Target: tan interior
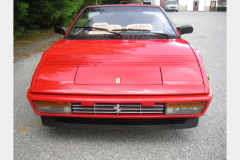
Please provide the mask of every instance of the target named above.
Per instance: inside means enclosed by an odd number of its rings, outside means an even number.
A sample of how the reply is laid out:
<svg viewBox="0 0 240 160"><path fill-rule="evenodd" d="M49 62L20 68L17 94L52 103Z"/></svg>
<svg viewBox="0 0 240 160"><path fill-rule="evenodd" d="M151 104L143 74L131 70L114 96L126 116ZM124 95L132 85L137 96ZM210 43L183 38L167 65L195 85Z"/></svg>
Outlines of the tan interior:
<svg viewBox="0 0 240 160"><path fill-rule="evenodd" d="M110 31L114 30L121 29L121 25L108 25L108 23L93 23L93 27L98 28L106 29ZM151 24L130 24L126 26L126 29L140 29L153 31L153 28ZM91 30L93 31L87 31L87 34L111 34L111 33L104 31L100 31L96 29Z"/></svg>
<svg viewBox="0 0 240 160"><path fill-rule="evenodd" d="M121 29L121 25L108 25L108 29L109 31Z"/></svg>
<svg viewBox="0 0 240 160"><path fill-rule="evenodd" d="M91 27L106 29L110 31L117 29L121 29L121 25L108 25L108 23L93 23L93 26ZM104 31L100 31L96 29L91 30L93 31L87 31L87 34L111 34L111 33Z"/></svg>
<svg viewBox="0 0 240 160"><path fill-rule="evenodd" d="M127 25L126 29L141 29L153 31L153 28L151 24L130 24L128 25Z"/></svg>

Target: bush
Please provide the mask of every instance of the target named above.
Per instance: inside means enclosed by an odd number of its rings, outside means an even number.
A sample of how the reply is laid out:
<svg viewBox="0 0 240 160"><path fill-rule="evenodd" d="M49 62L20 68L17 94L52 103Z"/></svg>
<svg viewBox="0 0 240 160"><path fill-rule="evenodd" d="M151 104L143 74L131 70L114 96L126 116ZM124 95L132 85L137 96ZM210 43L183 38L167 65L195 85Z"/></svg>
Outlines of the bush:
<svg viewBox="0 0 240 160"><path fill-rule="evenodd" d="M218 6L217 9L217 11L226 11L227 9L227 7L225 6Z"/></svg>
<svg viewBox="0 0 240 160"><path fill-rule="evenodd" d="M37 37L39 34L40 36L40 34L39 30L27 30L26 32L28 36L35 37Z"/></svg>
<svg viewBox="0 0 240 160"><path fill-rule="evenodd" d="M32 35L38 32L32 32L28 30L36 30L40 28L47 28L58 25L63 26L67 26L71 24L79 12L80 11L80 7L82 7L84 0L50 0L52 1L46 0L37 1L29 0L14 0L14 37L16 37L23 36L23 32L27 31L28 34Z"/></svg>
<svg viewBox="0 0 240 160"><path fill-rule="evenodd" d="M30 35L39 34L35 31L32 32L28 30L36 30L40 28L49 28L55 26L70 26L73 21L82 8L83 8L88 5L94 5L96 4L96 0L14 0L14 38L22 36L24 36L26 32ZM116 0L98 0L97 3L99 4L103 4L103 2L108 3L118 1Z"/></svg>

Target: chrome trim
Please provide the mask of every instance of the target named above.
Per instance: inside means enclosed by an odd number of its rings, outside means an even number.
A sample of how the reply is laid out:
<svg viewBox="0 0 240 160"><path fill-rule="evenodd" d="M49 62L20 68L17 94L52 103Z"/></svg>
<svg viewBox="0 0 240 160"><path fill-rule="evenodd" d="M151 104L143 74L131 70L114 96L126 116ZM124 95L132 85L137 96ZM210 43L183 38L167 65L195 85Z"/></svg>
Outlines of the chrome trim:
<svg viewBox="0 0 240 160"><path fill-rule="evenodd" d="M145 114L149 114L164 113L164 103L156 103L155 106L142 106L142 104L140 103L95 103L94 106L82 106L81 103L72 103L72 108L73 114L87 113L92 114L115 114L140 114L138 115Z"/></svg>

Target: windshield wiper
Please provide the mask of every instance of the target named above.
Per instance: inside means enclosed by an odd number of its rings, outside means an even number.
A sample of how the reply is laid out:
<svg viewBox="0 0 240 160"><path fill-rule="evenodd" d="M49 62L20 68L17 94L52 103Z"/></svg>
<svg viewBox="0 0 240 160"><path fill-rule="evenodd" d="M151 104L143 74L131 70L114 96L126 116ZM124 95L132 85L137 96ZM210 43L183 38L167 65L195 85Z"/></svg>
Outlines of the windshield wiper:
<svg viewBox="0 0 240 160"><path fill-rule="evenodd" d="M169 35L164 33L152 32L149 33L153 33L158 35L167 36L165 37L169 38Z"/></svg>
<svg viewBox="0 0 240 160"><path fill-rule="evenodd" d="M147 31L152 32L150 30L140 29L134 29L128 28L130 29L116 29L111 31Z"/></svg>
<svg viewBox="0 0 240 160"><path fill-rule="evenodd" d="M94 29L102 31L105 31L119 36L122 37L122 35L118 33L107 30L108 29L94 27L73 27L76 28L82 28L88 30Z"/></svg>
<svg viewBox="0 0 240 160"><path fill-rule="evenodd" d="M151 30L139 29L134 29L128 28L130 29L121 29L111 30L114 31L148 31L146 32L151 33L159 35L166 36L168 39L169 35L164 33L152 32Z"/></svg>

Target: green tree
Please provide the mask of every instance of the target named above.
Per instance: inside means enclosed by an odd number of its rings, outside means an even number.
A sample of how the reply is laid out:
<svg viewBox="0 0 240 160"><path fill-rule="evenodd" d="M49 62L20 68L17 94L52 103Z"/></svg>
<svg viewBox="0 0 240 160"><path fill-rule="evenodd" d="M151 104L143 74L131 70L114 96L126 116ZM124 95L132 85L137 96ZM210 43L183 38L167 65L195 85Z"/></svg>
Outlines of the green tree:
<svg viewBox="0 0 240 160"><path fill-rule="evenodd" d="M103 4L119 4L121 0L106 0L108 1L104 1Z"/></svg>
<svg viewBox="0 0 240 160"><path fill-rule="evenodd" d="M73 21L82 8L89 5L96 5L96 0L40 0L14 0L14 36L22 36L24 31L27 30L31 30L48 27L59 25L64 26L69 26ZM115 0L97 0L97 4L104 4L102 3L109 4L115 2Z"/></svg>
<svg viewBox="0 0 240 160"><path fill-rule="evenodd" d="M17 36L26 29L36 29L45 27L49 27L57 25L70 25L79 12L81 7L83 4L84 0L50 0L52 1L44 0L39 1L25 0L14 0L14 27L15 35Z"/></svg>
<svg viewBox="0 0 240 160"><path fill-rule="evenodd" d="M21 36L23 32L25 29L24 25L22 24L24 20L24 19L28 14L28 12L29 4L21 1L19 0L14 0L14 31L16 31L18 32L14 34L18 34L15 36Z"/></svg>

